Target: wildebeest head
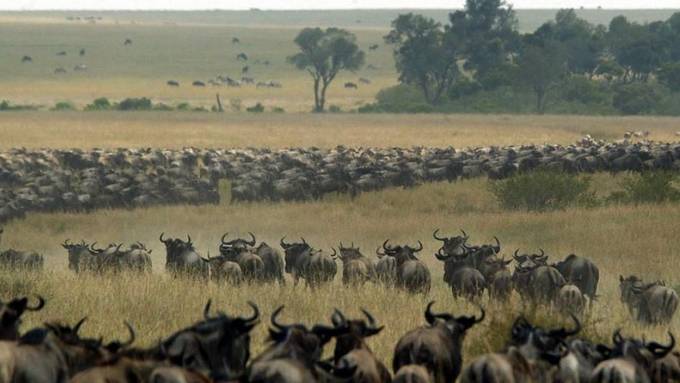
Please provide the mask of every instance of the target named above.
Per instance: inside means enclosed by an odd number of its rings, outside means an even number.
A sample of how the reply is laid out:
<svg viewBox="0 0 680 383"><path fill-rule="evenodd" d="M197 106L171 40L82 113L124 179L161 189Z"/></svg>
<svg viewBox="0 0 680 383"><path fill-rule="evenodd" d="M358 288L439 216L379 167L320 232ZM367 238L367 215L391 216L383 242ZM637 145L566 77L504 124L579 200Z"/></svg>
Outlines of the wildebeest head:
<svg viewBox="0 0 680 383"><path fill-rule="evenodd" d="M581 329L581 325L578 319L573 315L569 315L575 324L574 328L569 330L563 327L555 329L548 330L531 324L525 317L521 316L516 319L512 327L511 334L510 345L517 347L527 360L542 360L551 364L557 364L562 357L567 351L567 347L565 340L569 337L577 334Z"/></svg>
<svg viewBox="0 0 680 383"><path fill-rule="evenodd" d="M131 346L135 342L136 336L133 326L126 321L124 323L128 331L129 335L128 339L125 341L123 341L116 339L104 345L104 349L105 349L113 354L115 354Z"/></svg>
<svg viewBox="0 0 680 383"><path fill-rule="evenodd" d="M0 302L0 340L16 340L19 336L18 328L21 322L21 316L26 311L39 311L44 307L45 301L41 296L37 296L39 302L34 306L29 306L27 297L14 299L7 303Z"/></svg>
<svg viewBox="0 0 680 383"><path fill-rule="evenodd" d="M164 239L164 233L161 233L159 239L166 247L168 254L173 253L180 253L187 250L194 250L193 243L189 234L187 234L187 242L177 238Z"/></svg>
<svg viewBox="0 0 680 383"><path fill-rule="evenodd" d="M548 256L545 253L543 249L539 249L541 254L519 254L519 249L516 249L513 255L513 259L516 261L518 266L525 267L531 267L541 265L547 265Z"/></svg>
<svg viewBox="0 0 680 383"><path fill-rule="evenodd" d="M499 252L500 254L501 246L499 239L494 236L495 244L485 244L475 248L471 248L464 245L463 246L467 253L471 254L475 260L476 263L482 262L487 259L496 256Z"/></svg>
<svg viewBox="0 0 680 383"><path fill-rule="evenodd" d="M304 238L300 238L302 242L294 243L285 243L285 236L280 241L280 246L284 249L285 253L285 270L288 274L292 272L299 259L306 255L310 254L312 250L311 246L306 242Z"/></svg>
<svg viewBox="0 0 680 383"><path fill-rule="evenodd" d="M79 271L81 258L85 257L95 254L96 252L92 247L83 241L79 243L71 243L69 239L66 239L62 245L63 248L67 250L68 254L69 265L69 269L76 271Z"/></svg>
<svg viewBox="0 0 680 383"><path fill-rule="evenodd" d="M242 251L246 249L254 247L256 243L256 239L253 233L249 232L250 237L251 235L251 240L249 241L245 239L237 238L230 241L226 241L226 237L229 235L226 233L221 237L220 251L222 254Z"/></svg>
<svg viewBox="0 0 680 383"><path fill-rule="evenodd" d="M340 258L343 262L346 261L364 258L364 257L360 250L360 247L355 247L353 242L349 247L345 247L341 241L338 248L340 252Z"/></svg>
<svg viewBox="0 0 680 383"><path fill-rule="evenodd" d="M404 262L410 260L418 260L416 254L422 250L423 248L422 242L418 241L418 247L412 247L408 245L401 245L393 246L389 245L389 238L382 245L383 253L380 253L380 248L376 249L376 254L380 257L387 255L396 258L398 263Z"/></svg>
<svg viewBox="0 0 680 383"><path fill-rule="evenodd" d="M361 311L366 317L367 321L360 319L347 320L343 313L336 309L331 319L335 327L340 327L345 323L349 328L349 333L336 337L336 345L334 353L334 359L337 364L340 358L354 349L364 347L364 339L379 334L384 328L384 326L378 326L374 317L366 310L362 308Z"/></svg>
<svg viewBox="0 0 680 383"><path fill-rule="evenodd" d="M436 326L439 322L443 323L452 334L464 334L468 329L484 320L485 316L485 310L480 306L481 315L479 317L473 316L462 316L456 317L448 313L433 313L431 310L435 302L431 301L427 306L425 312L425 319L430 326Z"/></svg>
<svg viewBox="0 0 680 383"><path fill-rule="evenodd" d="M109 357L109 352L102 345L102 339L81 338L79 334L79 330L87 318L83 318L72 327L57 323L45 323L46 329L41 329L31 330L21 338L21 343L32 344L43 344L46 342L53 342L52 347L60 349L65 358L66 364L72 374L93 366Z"/></svg>
<svg viewBox="0 0 680 383"><path fill-rule="evenodd" d="M439 237L438 235L439 229L436 229L433 234L433 238L439 241L443 242L441 247L435 255L438 260L442 261L446 261L454 257L459 257L465 255L466 251L465 246L469 238L465 231L461 229L462 236L446 237Z"/></svg>
<svg viewBox="0 0 680 383"><path fill-rule="evenodd" d="M211 301L208 301L203 311L204 319L192 326L174 334L161 343L162 352L173 364L187 368L191 368L219 379L229 380L241 376L250 357L250 332L259 322L259 309L253 302L247 302L254 312L250 317L232 317L221 311L214 315L210 314Z"/></svg>
<svg viewBox="0 0 680 383"><path fill-rule="evenodd" d="M612 336L613 346L611 349L607 349L608 356L611 358L628 358L633 360L648 371L650 371L655 361L665 357L672 351L675 346L675 339L672 333L668 333L670 340L669 345L663 345L657 342L648 342L633 338L626 338L621 335L621 330L617 329ZM606 347L601 346L601 348L606 349Z"/></svg>

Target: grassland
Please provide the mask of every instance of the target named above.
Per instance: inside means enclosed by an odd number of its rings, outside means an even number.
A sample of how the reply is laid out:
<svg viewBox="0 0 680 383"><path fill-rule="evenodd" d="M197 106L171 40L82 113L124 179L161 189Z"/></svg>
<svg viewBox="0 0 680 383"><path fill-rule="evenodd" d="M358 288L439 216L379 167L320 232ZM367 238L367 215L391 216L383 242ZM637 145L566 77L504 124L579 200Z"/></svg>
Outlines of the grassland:
<svg viewBox="0 0 680 383"><path fill-rule="evenodd" d="M650 130L650 139L662 141L674 141L680 125L680 118L652 117L518 116L512 115L436 115L290 114L271 114L255 115L244 113L230 114L175 112L7 112L0 114L0 150L15 147L40 148L146 147L179 148L187 146L228 148L237 147L264 147L277 148L314 146L328 148L338 145L384 147L400 146L465 147L537 143L569 144L590 133L594 138L612 140L620 139L626 131Z"/></svg>
<svg viewBox="0 0 680 383"><path fill-rule="evenodd" d="M363 195L353 201L341 196L311 203L226 205L195 207L182 206L132 210L99 211L95 214L37 214L6 226L2 247L29 248L43 252L46 257L46 274L28 277L6 272L0 274L3 297L39 292L49 298L45 312L27 316L27 327L49 318L61 318L71 321L83 315L91 317L86 331L113 337L123 332L122 321L129 318L139 330L141 344L148 344L162 335L198 319L202 305L210 297L219 307L234 313L246 311L245 300L254 300L268 315L279 303L288 305L286 318L312 322L325 320L336 306L356 316L361 306L370 309L386 326L385 332L370 343L384 360L390 360L392 348L400 335L422 321L422 309L428 300L437 299L438 307L458 313L475 311L464 302L454 301L441 279L442 266L432 255L438 245L431 237L431 231L439 226L449 233L465 227L475 243L491 241L494 234L502 240L504 256L509 257L515 248L531 249L544 248L555 260L572 252L592 258L601 268L600 299L589 317L587 333L604 340L616 327L623 327L627 333L663 337L663 328L643 329L633 324L618 299L618 275L633 273L652 279L663 279L674 285L677 281L678 267L675 260L680 242L675 225L680 216L680 206L613 206L595 209L576 209L547 213L505 212L497 207L483 179L450 184L432 184L409 190L391 190ZM252 286L232 287L172 280L163 272L164 250L157 238L161 230L176 237L191 233L199 251L215 253L221 233L255 232L260 239L275 245L282 234L294 238L302 235L317 248L328 249L340 241L357 243L368 256L386 237L395 242L425 242L421 257L433 271L434 289L428 297L411 297L394 290L369 285L355 289L344 288L338 281L319 291L310 291L303 287ZM147 277L118 276L109 278L76 277L67 270L66 252L58 245L66 238L96 240L102 243L139 240L147 243L153 250L154 275ZM501 307L491 302L483 302L492 312L491 319L473 332L465 346L470 355L493 349L501 344L513 315L521 310L521 304L516 300L512 306ZM601 189L616 188L619 178L599 174L595 183ZM255 349L260 350L266 334L264 325L256 330ZM671 330L680 331L680 317L671 324ZM548 314L541 312L534 314L544 322ZM553 325L558 316L550 315Z"/></svg>

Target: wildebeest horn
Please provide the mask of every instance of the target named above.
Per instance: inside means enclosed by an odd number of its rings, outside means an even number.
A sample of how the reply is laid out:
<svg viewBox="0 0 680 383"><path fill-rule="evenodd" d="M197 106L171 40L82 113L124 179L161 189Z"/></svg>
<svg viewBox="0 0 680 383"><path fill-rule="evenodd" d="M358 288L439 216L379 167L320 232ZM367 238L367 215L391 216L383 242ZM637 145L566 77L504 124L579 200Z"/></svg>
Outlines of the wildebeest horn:
<svg viewBox="0 0 680 383"><path fill-rule="evenodd" d="M570 316L572 320L575 324L575 328L571 330L567 330L566 328L563 328L555 330L550 331L550 335L562 338L565 338L569 336L576 335L581 329L581 324L577 317L572 313L570 313Z"/></svg>
<svg viewBox="0 0 680 383"><path fill-rule="evenodd" d="M480 310L481 314L479 318L475 316L462 316L455 318L456 321L464 327L467 328L473 327L472 326L481 322L485 319L486 313L484 309L481 305L478 305L478 306Z"/></svg>
<svg viewBox="0 0 680 383"><path fill-rule="evenodd" d="M496 242L496 246L494 247L495 253L498 253L500 251L501 245L499 240L495 235L494 238Z"/></svg>
<svg viewBox="0 0 680 383"><path fill-rule="evenodd" d="M203 314L203 315L206 320L209 320L210 318L209 314L212 301L209 299L204 307Z"/></svg>
<svg viewBox="0 0 680 383"><path fill-rule="evenodd" d="M76 324L73 328L73 330L72 330L75 335L77 335L82 325L87 319L87 317L83 317L80 321L76 323Z"/></svg>
<svg viewBox="0 0 680 383"><path fill-rule="evenodd" d="M333 313L331 317L331 322L332 322L334 326L338 327L344 324L347 320L345 316L339 309L335 308Z"/></svg>
<svg viewBox="0 0 680 383"><path fill-rule="evenodd" d="M70 247L70 243L69 245L70 239L66 239L62 245L62 247L66 248Z"/></svg>
<svg viewBox="0 0 680 383"><path fill-rule="evenodd" d="M333 252L333 253L329 255L333 258L335 258L337 256L337 252L335 248L333 247L331 247L331 248Z"/></svg>
<svg viewBox="0 0 680 383"><path fill-rule="evenodd" d="M517 261L518 262L520 262L518 253L519 253L519 249L516 249L513 255L513 259Z"/></svg>
<svg viewBox="0 0 680 383"><path fill-rule="evenodd" d="M302 237L300 237L302 241L303 244L307 244L306 240Z"/></svg>
<svg viewBox="0 0 680 383"><path fill-rule="evenodd" d="M345 248L340 240L339 245L339 247L341 250Z"/></svg>
<svg viewBox="0 0 680 383"><path fill-rule="evenodd" d="M187 233L187 243L191 244L192 242L190 235Z"/></svg>
<svg viewBox="0 0 680 383"><path fill-rule="evenodd" d="M36 306L32 307L31 307L27 305L25 309L29 311L37 311L41 310L44 306L45 305L45 301L43 297L39 295L35 295L38 299L38 303Z"/></svg>
<svg viewBox="0 0 680 383"><path fill-rule="evenodd" d="M447 255L442 253L443 248L441 248L434 254L437 259L444 262L448 260L454 256L452 255Z"/></svg>
<svg viewBox="0 0 680 383"><path fill-rule="evenodd" d="M248 323L250 323L254 322L258 320L260 314L259 309L256 304L251 301L247 301L247 303L253 310L253 315L249 318L242 318L242 320Z"/></svg>
<svg viewBox="0 0 680 383"><path fill-rule="evenodd" d="M653 342L646 345L646 348L651 352L658 358L662 358L672 351L675 345L675 339L672 333L669 330L668 334L670 338L670 343L668 346L664 346L656 342Z"/></svg>
<svg viewBox="0 0 680 383"><path fill-rule="evenodd" d="M621 334L621 329L619 328L614 331L612 338L613 343L616 345L623 343L624 340Z"/></svg>
<svg viewBox="0 0 680 383"><path fill-rule="evenodd" d="M228 236L228 232L224 234L221 238L221 243L223 244L227 244L227 242L225 242L226 237Z"/></svg>
<svg viewBox="0 0 680 383"><path fill-rule="evenodd" d="M438 227L433 233L433 238L440 241L444 241L447 239L444 237L438 237L437 234L438 233L440 229Z"/></svg>
<svg viewBox="0 0 680 383"><path fill-rule="evenodd" d="M167 243L171 240L164 240L164 233L160 233L162 234L160 235L159 240L163 243Z"/></svg>
<svg viewBox="0 0 680 383"><path fill-rule="evenodd" d="M118 253L123 244L122 243L120 244L116 247L116 251L114 252Z"/></svg>
<svg viewBox="0 0 680 383"><path fill-rule="evenodd" d="M291 245L284 242L285 236L281 238L280 243L281 247L285 249L289 248Z"/></svg>
<svg viewBox="0 0 680 383"><path fill-rule="evenodd" d="M463 236L466 240L470 238L469 237L466 232L462 229L460 230L463 235Z"/></svg>
<svg viewBox="0 0 680 383"><path fill-rule="evenodd" d="M393 249L392 246L387 247L389 246L388 245L389 239L386 239L382 245L382 247L385 251L389 251Z"/></svg>
<svg viewBox="0 0 680 383"><path fill-rule="evenodd" d="M274 326L279 330L286 330L290 327L279 323L276 319L281 312L284 308L286 306L282 305L281 304L271 315L271 316L270 320L273 326Z"/></svg>
<svg viewBox="0 0 680 383"><path fill-rule="evenodd" d="M423 247L422 241L418 240L419 247L418 249L412 248L411 250L415 253L422 251Z"/></svg>
<svg viewBox="0 0 680 383"><path fill-rule="evenodd" d="M90 250L93 252L98 252L96 253L102 252L105 250L103 249L96 249L95 246L97 243L98 242L95 242L90 245Z"/></svg>
<svg viewBox="0 0 680 383"><path fill-rule="evenodd" d="M362 308L361 309L362 313L365 315L368 321L368 325L366 329L367 331L367 335L374 335L378 333L384 329L384 326L378 326L376 321L374 317L366 309Z"/></svg>
<svg viewBox="0 0 680 383"><path fill-rule="evenodd" d="M123 347L127 347L133 344L136 338L136 335L134 330L130 323L126 321L124 321L124 323L127 328L129 333L129 337L127 341L125 342L120 342L120 346Z"/></svg>
<svg viewBox="0 0 680 383"><path fill-rule="evenodd" d="M545 253L543 249L541 248L538 250L541 252L540 257L544 257L545 255Z"/></svg>
<svg viewBox="0 0 680 383"><path fill-rule="evenodd" d="M500 261L506 266L510 265L513 261L512 259L511 259L507 261L506 262L503 256L503 259Z"/></svg>
<svg viewBox="0 0 680 383"><path fill-rule="evenodd" d="M251 232L249 232L250 237L251 235L251 240L250 242L246 242L248 245L252 247L253 246L256 244L256 240L255 235Z"/></svg>
<svg viewBox="0 0 680 383"><path fill-rule="evenodd" d="M381 247L379 245L376 249L376 255L380 258L381 258L387 254L383 253L385 252L381 253L380 252Z"/></svg>
<svg viewBox="0 0 680 383"><path fill-rule="evenodd" d="M434 324L435 321L439 315L440 314L433 313L431 310L432 306L434 305L435 301L430 301L427 306L425 312L425 318L427 322L431 325Z"/></svg>

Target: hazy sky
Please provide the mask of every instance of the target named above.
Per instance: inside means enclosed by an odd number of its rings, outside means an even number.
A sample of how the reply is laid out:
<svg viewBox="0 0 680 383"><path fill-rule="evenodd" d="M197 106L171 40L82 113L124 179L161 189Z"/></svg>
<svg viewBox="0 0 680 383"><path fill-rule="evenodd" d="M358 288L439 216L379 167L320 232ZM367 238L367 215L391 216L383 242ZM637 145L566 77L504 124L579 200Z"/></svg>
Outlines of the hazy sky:
<svg viewBox="0 0 680 383"><path fill-rule="evenodd" d="M225 9L246 9L250 8L273 9L336 9L359 8L460 8L465 0L327 0L323 1L315 0L0 0L0 9L7 10L71 9ZM604 8L680 8L680 0L530 0L509 0L517 8L558 8L583 7L594 8L600 5Z"/></svg>

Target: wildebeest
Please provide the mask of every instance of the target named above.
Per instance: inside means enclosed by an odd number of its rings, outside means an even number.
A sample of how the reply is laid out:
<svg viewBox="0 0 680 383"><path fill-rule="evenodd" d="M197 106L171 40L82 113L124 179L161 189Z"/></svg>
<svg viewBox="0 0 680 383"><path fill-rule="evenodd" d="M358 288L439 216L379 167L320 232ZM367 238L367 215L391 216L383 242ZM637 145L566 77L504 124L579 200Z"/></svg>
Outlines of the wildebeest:
<svg viewBox="0 0 680 383"><path fill-rule="evenodd" d="M482 274L486 282L490 297L502 301L507 301L510 297L513 288L512 273L508 267L512 260L505 261L505 259L489 258L484 261L483 273Z"/></svg>
<svg viewBox="0 0 680 383"><path fill-rule="evenodd" d="M566 283L565 279L556 268L549 266L539 265L528 267L523 267L518 265L515 269L513 276L513 284L515 288L521 296L529 300L530 304L544 304L548 305L554 303L558 296L560 290Z"/></svg>
<svg viewBox="0 0 680 383"><path fill-rule="evenodd" d="M396 372L392 381L394 383L431 383L430 373L428 371L425 367L418 365L404 365Z"/></svg>
<svg viewBox="0 0 680 383"><path fill-rule="evenodd" d="M27 55L26 55L22 57L21 62L24 63L29 63L33 61L32 57Z"/></svg>
<svg viewBox="0 0 680 383"><path fill-rule="evenodd" d="M271 282L276 281L283 285L285 284L284 271L284 261L282 256L278 250L270 246L266 242L261 242L254 250L257 255L262 259L264 266L261 277L261 280L265 282Z"/></svg>
<svg viewBox="0 0 680 383"><path fill-rule="evenodd" d="M28 302L28 298L16 298L6 303L0 302L0 341L13 340L17 340L19 337L19 330L18 328L21 323L21 317L25 311L39 311L44 307L45 299L38 295L38 302L36 306L29 306Z"/></svg>
<svg viewBox="0 0 680 383"><path fill-rule="evenodd" d="M265 265L263 259L254 251L253 246L257 243L254 234L250 233L251 241L239 238L229 241L225 241L229 233L225 233L221 239L221 243L219 248L220 254L228 260L238 263L243 272L245 280L250 281L262 281L265 271Z"/></svg>
<svg viewBox="0 0 680 383"><path fill-rule="evenodd" d="M340 242L339 247L340 254L338 255L343 263L343 271L342 280L343 284L352 286L363 284L374 279L376 274L375 267L370 259L369 259L362 254L359 247L354 247L353 242L350 247L346 247Z"/></svg>
<svg viewBox="0 0 680 383"><path fill-rule="evenodd" d="M368 322L362 319L347 320L342 312L337 309L332 318L332 322L336 327L340 327L345 323L349 328L349 333L336 337L336 345L333 357L335 368L342 375L347 376L351 376L351 381L358 383L389 383L391 379L390 373L383 363L377 359L365 341L366 338L374 336L378 334L383 330L384 326L378 326L374 317L367 310L361 309Z"/></svg>
<svg viewBox="0 0 680 383"><path fill-rule="evenodd" d="M33 271L38 271L42 270L44 264L44 260L43 256L35 252L29 251L22 251L11 249L10 249L0 252L0 267L6 268L12 270L17 269Z"/></svg>
<svg viewBox="0 0 680 383"><path fill-rule="evenodd" d="M163 239L164 234L162 232L159 239L166 247L166 271L175 276L181 276L179 275L207 278L209 273L209 261L200 256L195 249L189 235L187 235L187 241L183 241L179 238L173 239Z"/></svg>
<svg viewBox="0 0 680 383"><path fill-rule="evenodd" d="M84 64L76 64L78 65L74 66L73 70L77 72L78 71L87 71L88 67Z"/></svg>
<svg viewBox="0 0 680 383"><path fill-rule="evenodd" d="M68 238L61 246L68 251L68 268L77 273L89 271L94 271L96 268L95 261L96 254L92 248L85 241L81 241L81 243L71 243Z"/></svg>
<svg viewBox="0 0 680 383"><path fill-rule="evenodd" d="M285 252L285 268L286 272L292 275L296 285L300 278L304 279L307 285L311 287L315 287L321 284L327 283L333 280L337 271L337 266L334 259L330 256L322 253L322 251L314 249L301 237L302 242L289 244L284 241L285 237L281 239L280 244Z"/></svg>
<svg viewBox="0 0 680 383"><path fill-rule="evenodd" d="M396 285L401 288L411 293L418 293L427 294L431 286L431 277L430 272L426 265L416 258L415 254L423 250L422 242L418 241L419 247L415 248L407 245L402 246L400 245L394 247L388 244L389 238L382 244L383 253L379 252L380 248L375 252L380 256L386 255L395 259L397 272L396 279Z"/></svg>
<svg viewBox="0 0 680 383"><path fill-rule="evenodd" d="M242 67L241 72L241 74L245 75L246 74L249 72L249 66L245 65L247 66Z"/></svg>
<svg viewBox="0 0 680 383"><path fill-rule="evenodd" d="M126 46L132 45L133 44L133 40L129 38L126 38L124 41L123 45Z"/></svg>
<svg viewBox="0 0 680 383"><path fill-rule="evenodd" d="M174 87L179 87L180 85L180 83L178 81L174 80L169 80L165 83L169 86Z"/></svg>
<svg viewBox="0 0 680 383"><path fill-rule="evenodd" d="M356 83L350 82L346 82L344 85L345 88L348 89L358 89L358 85Z"/></svg>
<svg viewBox="0 0 680 383"><path fill-rule="evenodd" d="M447 284L451 285L451 277L453 273L458 267L458 263L467 252L465 245L469 237L464 230L461 230L462 236L444 237L438 236L439 229L436 229L433 233L433 238L439 241L443 242L441 248L435 253L435 257L439 260L445 263L444 266L444 274L443 279Z"/></svg>
<svg viewBox="0 0 680 383"><path fill-rule="evenodd" d="M373 44L369 46L369 51L374 51L378 49L379 47L379 45L377 44Z"/></svg>
<svg viewBox="0 0 680 383"><path fill-rule="evenodd" d="M444 383L453 382L457 379L462 367L462 355L463 343L467 330L484 319L486 312L482 309L480 318L473 316L462 316L456 317L448 313L442 313L438 314L431 311L433 301L426 306L425 317L428 325L411 330L401 337L395 348L393 362L393 370L395 374L402 366L414 364L424 366L433 377L433 383Z"/></svg>
<svg viewBox="0 0 680 383"><path fill-rule="evenodd" d="M519 255L519 249L516 249L513 255L513 259L517 262L517 266L524 267L532 267L540 265L547 265L547 261L548 257L545 253L543 249L539 249L541 254L525 254Z"/></svg>
<svg viewBox="0 0 680 383"><path fill-rule="evenodd" d="M239 38L237 37L233 37L232 40L232 44L239 44L241 42Z"/></svg>
<svg viewBox="0 0 680 383"><path fill-rule="evenodd" d="M371 84L371 81L369 79L362 77L360 79L359 77L359 82L363 84L367 84L365 85Z"/></svg>
<svg viewBox="0 0 680 383"><path fill-rule="evenodd" d="M248 55L242 52L236 56L236 59L239 61L248 61Z"/></svg>
<svg viewBox="0 0 680 383"><path fill-rule="evenodd" d="M379 253L379 247L376 251L379 259L375 266L376 274L376 278L378 282L383 284L387 286L391 286L396 284L397 278L397 262L395 258Z"/></svg>
<svg viewBox="0 0 680 383"><path fill-rule="evenodd" d="M280 306L271 314L271 322L272 326L269 330L270 338L272 343L268 349L254 359L250 367L247 381L253 383L269 383L274 381L278 383L317 383L321 371L318 366L323 350L324 345L335 337L349 333L349 327L345 322L332 327L318 324L310 328L300 323L288 325L281 324L277 319L285 306Z"/></svg>
<svg viewBox="0 0 680 383"><path fill-rule="evenodd" d="M245 279L240 265L236 262L221 256L215 258L211 258L209 253L207 255L210 267L210 276L212 280L218 283L225 282L232 285L240 285Z"/></svg>
<svg viewBox="0 0 680 383"><path fill-rule="evenodd" d="M192 86L197 87L205 87L205 83L203 81L199 81L197 80L192 82Z"/></svg>
<svg viewBox="0 0 680 383"><path fill-rule="evenodd" d="M56 74L63 74L67 73L66 69L65 69L61 67L57 68L56 68L54 72Z"/></svg>
<svg viewBox="0 0 680 383"><path fill-rule="evenodd" d="M67 54L67 52L65 51L61 51L57 53L57 56L66 56Z"/></svg>
<svg viewBox="0 0 680 383"><path fill-rule="evenodd" d="M565 258L566 259L553 265L562 275L567 282L576 285L583 295L588 297L591 306L596 297L599 280L599 270L593 262L586 258L571 254Z"/></svg>
<svg viewBox="0 0 680 383"><path fill-rule="evenodd" d="M564 313L582 313L585 307L585 298L578 286L571 284L566 284L559 290L556 301L557 308Z"/></svg>
<svg viewBox="0 0 680 383"><path fill-rule="evenodd" d="M660 282L649 283L645 284L639 278L632 276L625 278L620 275L620 284L621 300L629 309L632 314L636 314L636 319L647 324L661 324L670 322L678 307L679 301L677 293Z"/></svg>
<svg viewBox="0 0 680 383"><path fill-rule="evenodd" d="M79 55L82 56L80 57L85 56L86 52L85 48L81 48L79 52Z"/></svg>

